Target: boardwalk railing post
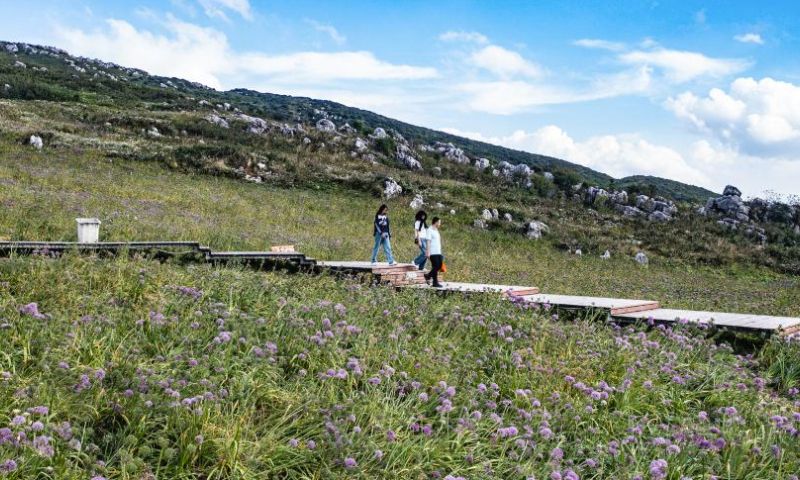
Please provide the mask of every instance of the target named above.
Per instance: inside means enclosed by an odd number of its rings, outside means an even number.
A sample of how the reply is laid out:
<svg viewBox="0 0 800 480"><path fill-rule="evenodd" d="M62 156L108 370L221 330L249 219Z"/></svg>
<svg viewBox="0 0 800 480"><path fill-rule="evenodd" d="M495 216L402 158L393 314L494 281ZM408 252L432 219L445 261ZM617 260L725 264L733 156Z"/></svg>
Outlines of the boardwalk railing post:
<svg viewBox="0 0 800 480"><path fill-rule="evenodd" d="M78 243L98 243L99 239L99 232L101 221L96 218L77 218L76 221L78 225Z"/></svg>

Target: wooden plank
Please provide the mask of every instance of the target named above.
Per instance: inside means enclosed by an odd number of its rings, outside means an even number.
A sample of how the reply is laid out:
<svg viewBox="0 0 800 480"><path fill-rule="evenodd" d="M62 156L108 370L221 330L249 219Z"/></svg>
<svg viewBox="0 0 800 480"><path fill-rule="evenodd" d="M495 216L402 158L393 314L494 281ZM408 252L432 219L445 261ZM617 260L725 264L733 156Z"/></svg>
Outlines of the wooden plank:
<svg viewBox="0 0 800 480"><path fill-rule="evenodd" d="M772 331L783 329L787 331L800 331L800 318L771 316L766 315L741 314L722 312L698 311L671 309L659 309L645 312L637 312L626 314L618 314L613 316L625 319L640 320L652 319L661 322L677 322L683 320L700 323L712 323L719 326L737 329Z"/></svg>
<svg viewBox="0 0 800 480"><path fill-rule="evenodd" d="M570 308L593 308L621 312L631 312L647 310L653 310L659 308L658 302L647 300L623 299L618 299L599 297L591 297L560 295L539 294L537 295L527 295L522 298L528 301L540 304L547 304L555 306Z"/></svg>

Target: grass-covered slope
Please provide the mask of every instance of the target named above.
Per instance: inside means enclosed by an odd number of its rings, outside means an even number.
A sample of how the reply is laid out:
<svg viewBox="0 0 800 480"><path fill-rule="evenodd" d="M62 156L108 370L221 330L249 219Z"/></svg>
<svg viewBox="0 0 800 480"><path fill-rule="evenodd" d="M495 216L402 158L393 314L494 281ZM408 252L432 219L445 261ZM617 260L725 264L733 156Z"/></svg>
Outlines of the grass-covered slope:
<svg viewBox="0 0 800 480"><path fill-rule="evenodd" d="M67 52L36 47L36 51L20 48L14 55L5 47L12 44L0 41L0 98L78 102L116 107L139 108L147 104L150 109L168 110L197 109L196 100L205 99L213 104L228 103L240 107L248 113L290 123L299 122L312 124L320 118L319 112L336 119L337 124L361 125L367 131L379 127L395 130L419 145L439 142L451 142L462 147L468 154L478 157L487 157L495 163L506 161L516 164L523 163L542 170L574 172L581 181L605 187L611 185L614 179L606 174L557 158L510 149L416 126L367 111L350 107L334 102L238 89L225 92L218 92L182 79L153 76L141 71L104 63L90 62L69 56ZM662 195L678 194L677 200L703 201L713 194L707 190L655 177L646 179L642 186ZM17 61L23 61L27 68L13 67ZM34 67L48 70L32 72Z"/></svg>
<svg viewBox="0 0 800 480"><path fill-rule="evenodd" d="M735 354L689 328L613 328L589 319L556 319L550 313L490 297L443 297L417 290L401 292L320 278L198 266L187 268L144 261L44 257L0 262L0 475L5 479L205 479L322 478L393 479L665 478L790 479L800 468L797 415L792 404L797 377L778 363L798 352L776 343L760 361Z"/></svg>

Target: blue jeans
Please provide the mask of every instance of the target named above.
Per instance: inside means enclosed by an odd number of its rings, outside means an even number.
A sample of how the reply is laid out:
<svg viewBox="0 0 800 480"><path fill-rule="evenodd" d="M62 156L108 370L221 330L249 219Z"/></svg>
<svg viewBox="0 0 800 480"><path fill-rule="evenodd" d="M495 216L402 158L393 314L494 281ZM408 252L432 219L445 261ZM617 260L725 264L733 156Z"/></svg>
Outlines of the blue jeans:
<svg viewBox="0 0 800 480"><path fill-rule="evenodd" d="M420 255L415 259L414 259L413 263L418 266L420 270L423 270L425 265L427 261L427 257L428 241L424 239L420 239L419 247L421 251Z"/></svg>
<svg viewBox="0 0 800 480"><path fill-rule="evenodd" d="M375 243L372 254L371 262L375 263L377 261L378 253L382 243L383 247L387 262L391 263L395 263L394 257L393 257L389 238L383 238L380 233L375 235Z"/></svg>

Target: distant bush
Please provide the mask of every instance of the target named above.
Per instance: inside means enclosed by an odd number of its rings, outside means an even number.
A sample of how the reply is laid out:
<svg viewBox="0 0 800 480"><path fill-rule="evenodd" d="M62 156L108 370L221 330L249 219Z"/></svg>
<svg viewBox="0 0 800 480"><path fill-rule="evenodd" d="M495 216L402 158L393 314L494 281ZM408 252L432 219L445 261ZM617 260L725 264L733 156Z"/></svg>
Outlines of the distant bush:
<svg viewBox="0 0 800 480"><path fill-rule="evenodd" d="M18 100L40 100L51 101L74 102L78 101L80 97L77 92L61 87L50 84L21 80L10 84L12 89L7 89L0 88L0 97Z"/></svg>
<svg viewBox="0 0 800 480"><path fill-rule="evenodd" d="M386 137L382 138L376 139L374 144L375 150L387 156L390 156L395 154L397 146L395 140L390 137Z"/></svg>

